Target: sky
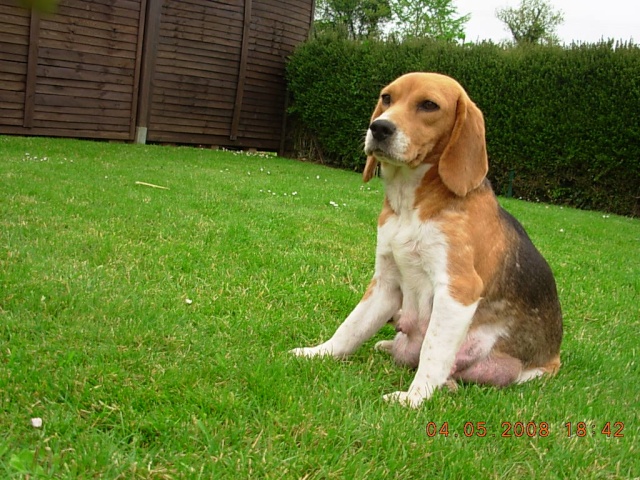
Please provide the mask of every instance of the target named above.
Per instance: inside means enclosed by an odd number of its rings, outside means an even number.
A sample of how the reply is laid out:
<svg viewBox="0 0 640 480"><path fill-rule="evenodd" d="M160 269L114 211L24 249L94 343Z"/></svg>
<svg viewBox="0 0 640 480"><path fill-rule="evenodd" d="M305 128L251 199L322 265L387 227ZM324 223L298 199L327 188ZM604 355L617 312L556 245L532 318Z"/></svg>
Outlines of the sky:
<svg viewBox="0 0 640 480"><path fill-rule="evenodd" d="M564 15L564 22L556 29L562 43L569 44L573 42L597 43L601 38L628 41L632 39L636 44L640 43L640 0L548 0L555 10L561 10ZM520 6L520 0L454 0L459 15L470 13L472 18L465 25L466 40L472 42L484 40L492 40L496 42L511 39L511 35L504 24L496 18L495 13L496 9L505 7L516 7Z"/></svg>

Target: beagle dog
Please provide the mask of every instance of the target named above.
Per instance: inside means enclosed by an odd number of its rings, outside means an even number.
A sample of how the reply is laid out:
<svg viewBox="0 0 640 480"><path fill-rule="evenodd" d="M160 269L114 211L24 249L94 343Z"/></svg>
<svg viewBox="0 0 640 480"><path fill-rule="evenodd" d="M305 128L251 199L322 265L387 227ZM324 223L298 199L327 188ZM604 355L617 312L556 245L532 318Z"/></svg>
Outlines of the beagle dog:
<svg viewBox="0 0 640 480"><path fill-rule="evenodd" d="M391 353L397 363L418 368L408 390L384 395L385 399L417 408L442 385L455 386L455 380L500 386L520 383L545 374L554 374L560 367L559 353L563 330L561 309L552 271L516 219L500 207L486 175L488 168L483 115L461 86L452 78L434 73L411 73L400 77L382 90L365 138L366 165L363 176L365 182L373 177L379 162L385 189L385 199L378 221L375 273L362 299L329 340L317 346L291 350L295 355L307 357L326 355L342 358L351 354L389 321L394 322L397 333L394 340L377 342L376 349Z"/></svg>

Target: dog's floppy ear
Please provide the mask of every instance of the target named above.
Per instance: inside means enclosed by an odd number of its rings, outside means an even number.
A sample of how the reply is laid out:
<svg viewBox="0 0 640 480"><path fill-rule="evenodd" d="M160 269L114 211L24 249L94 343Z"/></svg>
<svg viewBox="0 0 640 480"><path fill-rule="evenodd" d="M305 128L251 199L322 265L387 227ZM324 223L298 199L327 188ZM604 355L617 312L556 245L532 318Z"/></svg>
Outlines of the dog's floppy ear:
<svg viewBox="0 0 640 480"><path fill-rule="evenodd" d="M363 182L366 183L372 179L375 174L378 164L378 160L372 155L367 156L365 167L363 171ZM382 114L382 109L380 100L379 99L370 120L370 124L378 117Z"/></svg>
<svg viewBox="0 0 640 480"><path fill-rule="evenodd" d="M363 182L366 183L374 177L378 163L377 159L372 155L368 155L363 173Z"/></svg>
<svg viewBox="0 0 640 480"><path fill-rule="evenodd" d="M462 93L457 103L455 124L448 144L442 154L438 166L438 172L444 184L455 194L462 197L481 184L488 170L488 160L486 150L484 121L482 113L466 94Z"/></svg>

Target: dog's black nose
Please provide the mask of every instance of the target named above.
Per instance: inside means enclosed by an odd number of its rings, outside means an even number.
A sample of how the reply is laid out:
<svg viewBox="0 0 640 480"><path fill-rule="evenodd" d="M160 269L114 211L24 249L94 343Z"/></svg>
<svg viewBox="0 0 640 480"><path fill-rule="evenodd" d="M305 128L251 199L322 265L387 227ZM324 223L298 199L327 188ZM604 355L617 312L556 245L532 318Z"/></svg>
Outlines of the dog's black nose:
<svg viewBox="0 0 640 480"><path fill-rule="evenodd" d="M391 122L387 120L382 119L376 120L370 124L369 128L375 140L382 141L390 137L394 134L396 130L396 126Z"/></svg>

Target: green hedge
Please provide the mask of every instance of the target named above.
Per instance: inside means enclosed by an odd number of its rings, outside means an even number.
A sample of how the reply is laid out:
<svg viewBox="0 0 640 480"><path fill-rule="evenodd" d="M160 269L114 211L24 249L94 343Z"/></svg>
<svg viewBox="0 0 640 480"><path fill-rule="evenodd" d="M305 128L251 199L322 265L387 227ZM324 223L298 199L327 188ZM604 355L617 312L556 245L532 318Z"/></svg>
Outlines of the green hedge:
<svg viewBox="0 0 640 480"><path fill-rule="evenodd" d="M321 36L297 48L288 65L288 81L293 100L289 111L306 138L314 143L324 162L344 168L360 170L364 163L363 140L380 88L401 74L412 71L434 71L450 75L461 83L485 115L490 168L489 176L498 192L506 193L511 171L513 175L513 195L524 199L567 204L586 209L594 209L636 216L640 214L640 47L630 44L604 43L566 47L505 48L489 43L463 46L421 41L402 43L356 42Z"/></svg>

